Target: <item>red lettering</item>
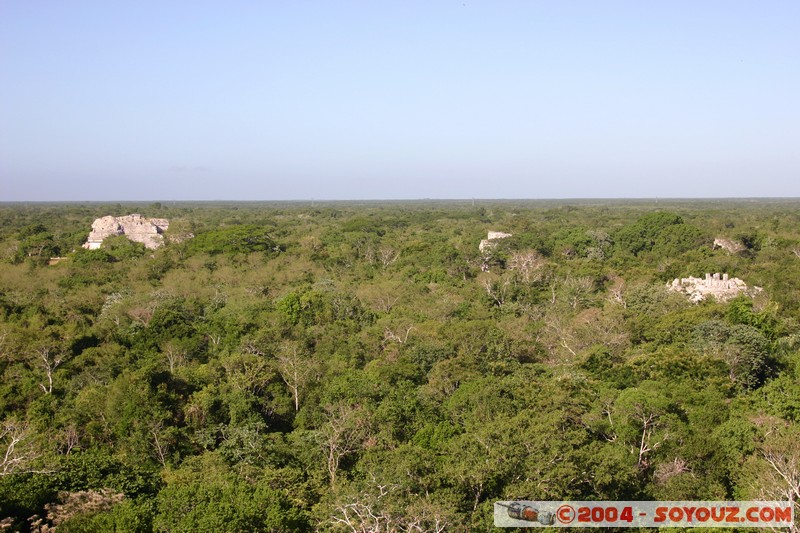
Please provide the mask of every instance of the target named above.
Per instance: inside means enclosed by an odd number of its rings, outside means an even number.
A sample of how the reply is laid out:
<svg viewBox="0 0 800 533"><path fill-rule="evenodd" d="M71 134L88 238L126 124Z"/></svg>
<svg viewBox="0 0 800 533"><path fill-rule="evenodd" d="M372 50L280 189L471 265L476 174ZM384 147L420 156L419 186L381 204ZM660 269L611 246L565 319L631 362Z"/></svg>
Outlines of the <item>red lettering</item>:
<svg viewBox="0 0 800 533"><path fill-rule="evenodd" d="M766 507L761 509L759 515L762 521L768 522L773 520L774 518L774 513L772 509L773 508Z"/></svg>
<svg viewBox="0 0 800 533"><path fill-rule="evenodd" d="M611 522L616 522L618 518L618 511L616 507L608 507L605 511L605 517L606 521Z"/></svg>
<svg viewBox="0 0 800 533"><path fill-rule="evenodd" d="M691 507L684 507L683 509L687 516L687 520L688 522L692 522L692 518L696 509L697 508Z"/></svg>
<svg viewBox="0 0 800 533"><path fill-rule="evenodd" d="M659 523L666 521L667 507L657 507L655 511L654 522ZM631 513L631 521L632 519L632 511ZM630 509L629 507L625 510Z"/></svg>
<svg viewBox="0 0 800 533"><path fill-rule="evenodd" d="M682 520L684 516L683 510L678 507L674 507L669 510L669 518L673 521L677 522Z"/></svg>
<svg viewBox="0 0 800 533"><path fill-rule="evenodd" d="M620 520L630 523L633 521L633 517L632 508L630 507L624 507L620 516Z"/></svg>
<svg viewBox="0 0 800 533"><path fill-rule="evenodd" d="M578 522L590 522L590 508L586 507L580 507L578 510Z"/></svg>
<svg viewBox="0 0 800 533"><path fill-rule="evenodd" d="M708 508L704 507L701 507L697 509L696 516L697 520L701 522L706 522L709 518L711 514L711 512Z"/></svg>
<svg viewBox="0 0 800 533"><path fill-rule="evenodd" d="M747 509L746 513L746 517L748 521L753 522L758 522L759 520L757 515L758 509L757 507L752 507Z"/></svg>
<svg viewBox="0 0 800 533"><path fill-rule="evenodd" d="M788 523L792 523L792 510L790 506L785 508L776 508L774 517L776 521Z"/></svg>
<svg viewBox="0 0 800 533"><path fill-rule="evenodd" d="M725 509L727 513L726 518L726 522L738 522L742 521L738 516L739 508L735 507L726 507Z"/></svg>
<svg viewBox="0 0 800 533"><path fill-rule="evenodd" d="M714 521L719 522L723 521L725 518L725 507L715 507L711 509L711 517Z"/></svg>

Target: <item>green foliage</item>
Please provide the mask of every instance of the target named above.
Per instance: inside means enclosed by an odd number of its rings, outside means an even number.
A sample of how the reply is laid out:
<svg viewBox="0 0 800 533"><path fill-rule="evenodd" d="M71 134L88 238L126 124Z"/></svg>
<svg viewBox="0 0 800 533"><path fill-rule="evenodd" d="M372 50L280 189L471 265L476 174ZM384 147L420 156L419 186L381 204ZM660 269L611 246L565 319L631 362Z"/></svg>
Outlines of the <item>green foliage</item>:
<svg viewBox="0 0 800 533"><path fill-rule="evenodd" d="M364 217L354 217L349 219L341 225L341 230L345 232L352 232L357 233L361 232L366 233L374 233L379 236L383 236L386 232L380 227L381 223L380 219L377 220Z"/></svg>
<svg viewBox="0 0 800 533"><path fill-rule="evenodd" d="M101 248L96 250L90 250L80 249L73 253L71 259L73 264L77 267L85 268L94 265L100 265L115 261L115 257L106 249Z"/></svg>
<svg viewBox="0 0 800 533"><path fill-rule="evenodd" d="M657 233L652 246L652 252L661 257L671 257L697 248L709 242L708 237L697 227L691 224L679 223L666 226Z"/></svg>
<svg viewBox="0 0 800 533"><path fill-rule="evenodd" d="M13 263L20 263L26 260L30 260L35 264L45 264L50 257L59 255L60 249L53 236L44 225L38 224L35 224L19 229L18 238L17 250L12 259Z"/></svg>
<svg viewBox="0 0 800 533"><path fill-rule="evenodd" d="M753 312L753 301L744 297L737 297L730 302L726 313L726 317L731 323L751 326L759 330L770 339L776 338L781 333L780 321L775 315L776 308L766 309L760 312Z"/></svg>
<svg viewBox="0 0 800 533"><path fill-rule="evenodd" d="M58 531L65 531L79 533L112 533L121 531L133 533L147 533L152 531L153 511L152 506L147 503L137 503L131 500L125 500L115 506L111 510L102 512L82 514L63 523L58 526Z"/></svg>
<svg viewBox="0 0 800 533"><path fill-rule="evenodd" d="M13 517L12 529L24 530L72 495L110 490L123 497L106 509L83 508L57 527L66 531L336 531L343 511L365 510L355 528L395 530L490 530L493 502L500 499L719 500L773 496L785 489L773 465L797 463L796 438L800 415L800 265L794 249L799 241L797 203L683 202L530 202L359 204L227 204L0 206L0 424L0 461L6 455L10 427L23 435L15 449L34 458L0 479L0 518ZM185 239L152 251L123 237L107 239L100 250L80 249L93 217L130 211L170 216L173 236ZM719 270L765 288L758 296L694 303L665 286L675 277ZM712 237L738 238L749 248L734 255L708 246ZM487 254L477 249L488 230L512 233ZM56 251L67 256L51 266L46 262Z"/></svg>
<svg viewBox="0 0 800 533"><path fill-rule="evenodd" d="M614 354L605 346L601 345L596 345L585 352L583 361L580 367L598 380L611 385L616 388L623 389L635 384L636 379L633 370L626 362L624 358Z"/></svg>
<svg viewBox="0 0 800 533"><path fill-rule="evenodd" d="M636 222L626 225L615 233L615 243L622 249L636 255L642 252L651 250L655 244L656 239L661 231L672 225L683 224L683 219L678 215L670 213L660 212L645 215L639 218Z"/></svg>
<svg viewBox="0 0 800 533"><path fill-rule="evenodd" d="M219 531L226 532L296 530L308 527L308 517L292 501L287 493L270 487L268 480L252 483L227 470L213 454L208 453L198 458L187 461L183 468L170 474L167 485L158 496L158 512L154 525L156 531Z"/></svg>
<svg viewBox="0 0 800 533"><path fill-rule="evenodd" d="M147 250L144 244L133 241L124 236L112 236L104 239L101 250L107 251L112 258L117 261L124 261L139 258L146 254Z"/></svg>
<svg viewBox="0 0 800 533"><path fill-rule="evenodd" d="M555 252L567 256L576 256L585 257L587 253L587 249L593 244L593 240L589 233L584 228L570 228L560 230L553 235L553 239L554 243L553 248Z"/></svg>
<svg viewBox="0 0 800 533"><path fill-rule="evenodd" d="M106 450L87 450L86 452L70 454L62 460L62 469L55 475L60 490L77 491L91 489L109 488L122 493L129 497L153 496L159 489L162 483L156 469L137 463L125 462L118 457L113 456Z"/></svg>
<svg viewBox="0 0 800 533"><path fill-rule="evenodd" d="M190 240L190 248L195 253L207 253L212 255L221 254L236 254L260 252L274 253L280 249L271 236L269 228L252 225L242 225L201 233Z"/></svg>

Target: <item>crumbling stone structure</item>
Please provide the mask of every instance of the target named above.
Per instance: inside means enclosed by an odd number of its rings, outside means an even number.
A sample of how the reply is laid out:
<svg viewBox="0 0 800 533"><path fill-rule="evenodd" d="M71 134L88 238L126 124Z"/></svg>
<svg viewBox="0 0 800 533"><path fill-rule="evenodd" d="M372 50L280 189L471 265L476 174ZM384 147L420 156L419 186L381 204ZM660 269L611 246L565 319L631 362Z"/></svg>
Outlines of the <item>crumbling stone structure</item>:
<svg viewBox="0 0 800 533"><path fill-rule="evenodd" d="M730 253L735 254L745 250L745 246L741 243L730 239L720 238L716 238L713 244L713 248L720 248L724 249Z"/></svg>
<svg viewBox="0 0 800 533"><path fill-rule="evenodd" d="M92 230L88 237L87 242L83 244L83 248L91 250L99 248L106 237L117 235L124 235L132 241L143 243L147 249L155 249L163 245L164 241L163 233L169 226L168 219L154 218L149 219L138 214L132 214L119 217L107 216L96 219L92 225Z"/></svg>
<svg viewBox="0 0 800 533"><path fill-rule="evenodd" d="M512 234L508 233L493 231L488 231L487 238L480 241L479 246L479 251L483 254L483 258L481 266L481 270L485 272L489 272L489 265L491 258L491 252L497 244L498 240L504 239L512 236Z"/></svg>
<svg viewBox="0 0 800 533"><path fill-rule="evenodd" d="M667 284L668 289L678 292L682 292L688 295L691 301L696 302L703 301L707 296L712 296L719 301L727 301L741 294L753 295L763 290L759 287L748 288L747 284L742 280L738 278L730 278L727 273L723 274L718 273L712 274L706 273L704 278L698 278L691 276L687 278L674 279L672 283Z"/></svg>
<svg viewBox="0 0 800 533"><path fill-rule="evenodd" d="M487 239L480 240L479 249L482 253L483 252L492 247L496 245L495 241L513 236L509 233L493 231L489 231L487 234Z"/></svg>

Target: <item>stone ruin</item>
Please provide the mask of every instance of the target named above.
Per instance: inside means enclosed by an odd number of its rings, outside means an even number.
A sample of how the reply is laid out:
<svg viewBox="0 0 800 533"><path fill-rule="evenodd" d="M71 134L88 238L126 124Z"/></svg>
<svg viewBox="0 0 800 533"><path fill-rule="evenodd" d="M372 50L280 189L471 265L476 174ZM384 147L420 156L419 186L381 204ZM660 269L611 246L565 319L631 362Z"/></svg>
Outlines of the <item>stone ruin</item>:
<svg viewBox="0 0 800 533"><path fill-rule="evenodd" d="M483 252L495 246L497 240L504 239L512 236L512 234L503 232L489 231L487 234L487 239L480 240L479 249L482 253Z"/></svg>
<svg viewBox="0 0 800 533"><path fill-rule="evenodd" d="M738 278L731 278L726 274L717 273L713 274L706 273L704 278L700 278L692 277L676 279L671 283L667 284L668 289L677 292L682 292L688 295L690 300L696 303L705 299L709 296L713 296L718 301L725 302L741 294L752 295L762 291L762 288L758 287L749 288L744 281Z"/></svg>
<svg viewBox="0 0 800 533"><path fill-rule="evenodd" d="M481 270L484 272L488 272L490 268L489 264L491 257L491 251L497 244L498 240L504 239L512 236L512 234L508 233L493 231L488 231L486 239L482 239L479 244L479 251L483 253L483 258L481 266Z"/></svg>
<svg viewBox="0 0 800 533"><path fill-rule="evenodd" d="M720 238L716 238L713 243L713 249L721 248L732 254L735 254L745 250L745 246L739 242L730 239Z"/></svg>
<svg viewBox="0 0 800 533"><path fill-rule="evenodd" d="M132 241L142 243L147 249L155 249L163 245L164 241L163 233L169 226L169 220L158 218L146 218L136 213L119 217L107 216L96 219L92 225L92 230L88 237L87 242L83 244L83 248L91 250L99 249L104 239L110 236L123 235Z"/></svg>

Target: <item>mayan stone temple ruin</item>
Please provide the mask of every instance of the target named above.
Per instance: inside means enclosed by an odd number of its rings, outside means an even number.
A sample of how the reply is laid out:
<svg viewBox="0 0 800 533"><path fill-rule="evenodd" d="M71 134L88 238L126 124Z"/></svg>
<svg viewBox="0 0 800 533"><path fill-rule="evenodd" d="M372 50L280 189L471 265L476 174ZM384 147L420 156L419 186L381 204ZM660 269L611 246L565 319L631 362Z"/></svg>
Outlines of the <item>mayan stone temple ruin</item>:
<svg viewBox="0 0 800 533"><path fill-rule="evenodd" d="M118 235L123 235L133 241L143 243L147 249L155 249L164 244L163 232L169 227L169 220L158 218L146 218L136 213L119 217L107 216L96 219L92 225L92 230L88 237L87 242L83 244L83 248L91 250L98 249L106 237Z"/></svg>
<svg viewBox="0 0 800 533"><path fill-rule="evenodd" d="M507 238L512 236L512 234L508 233L493 231L488 231L487 238L480 241L479 246L479 250L482 252L486 250L495 246L498 240Z"/></svg>
<svg viewBox="0 0 800 533"><path fill-rule="evenodd" d="M670 290L687 294L692 302L700 302L709 296L713 296L716 300L724 302L742 294L752 295L761 291L760 287L749 288L744 281L738 278L731 278L726 274L717 273L713 274L706 273L704 278L698 278L691 276L687 278L674 279L672 283L668 283L667 286Z"/></svg>
<svg viewBox="0 0 800 533"><path fill-rule="evenodd" d="M479 244L479 249L483 254L483 259L481 269L484 273L489 271L489 262L492 250L497 246L499 240L512 237L512 234L503 232L493 231L488 231L486 239L482 239Z"/></svg>

